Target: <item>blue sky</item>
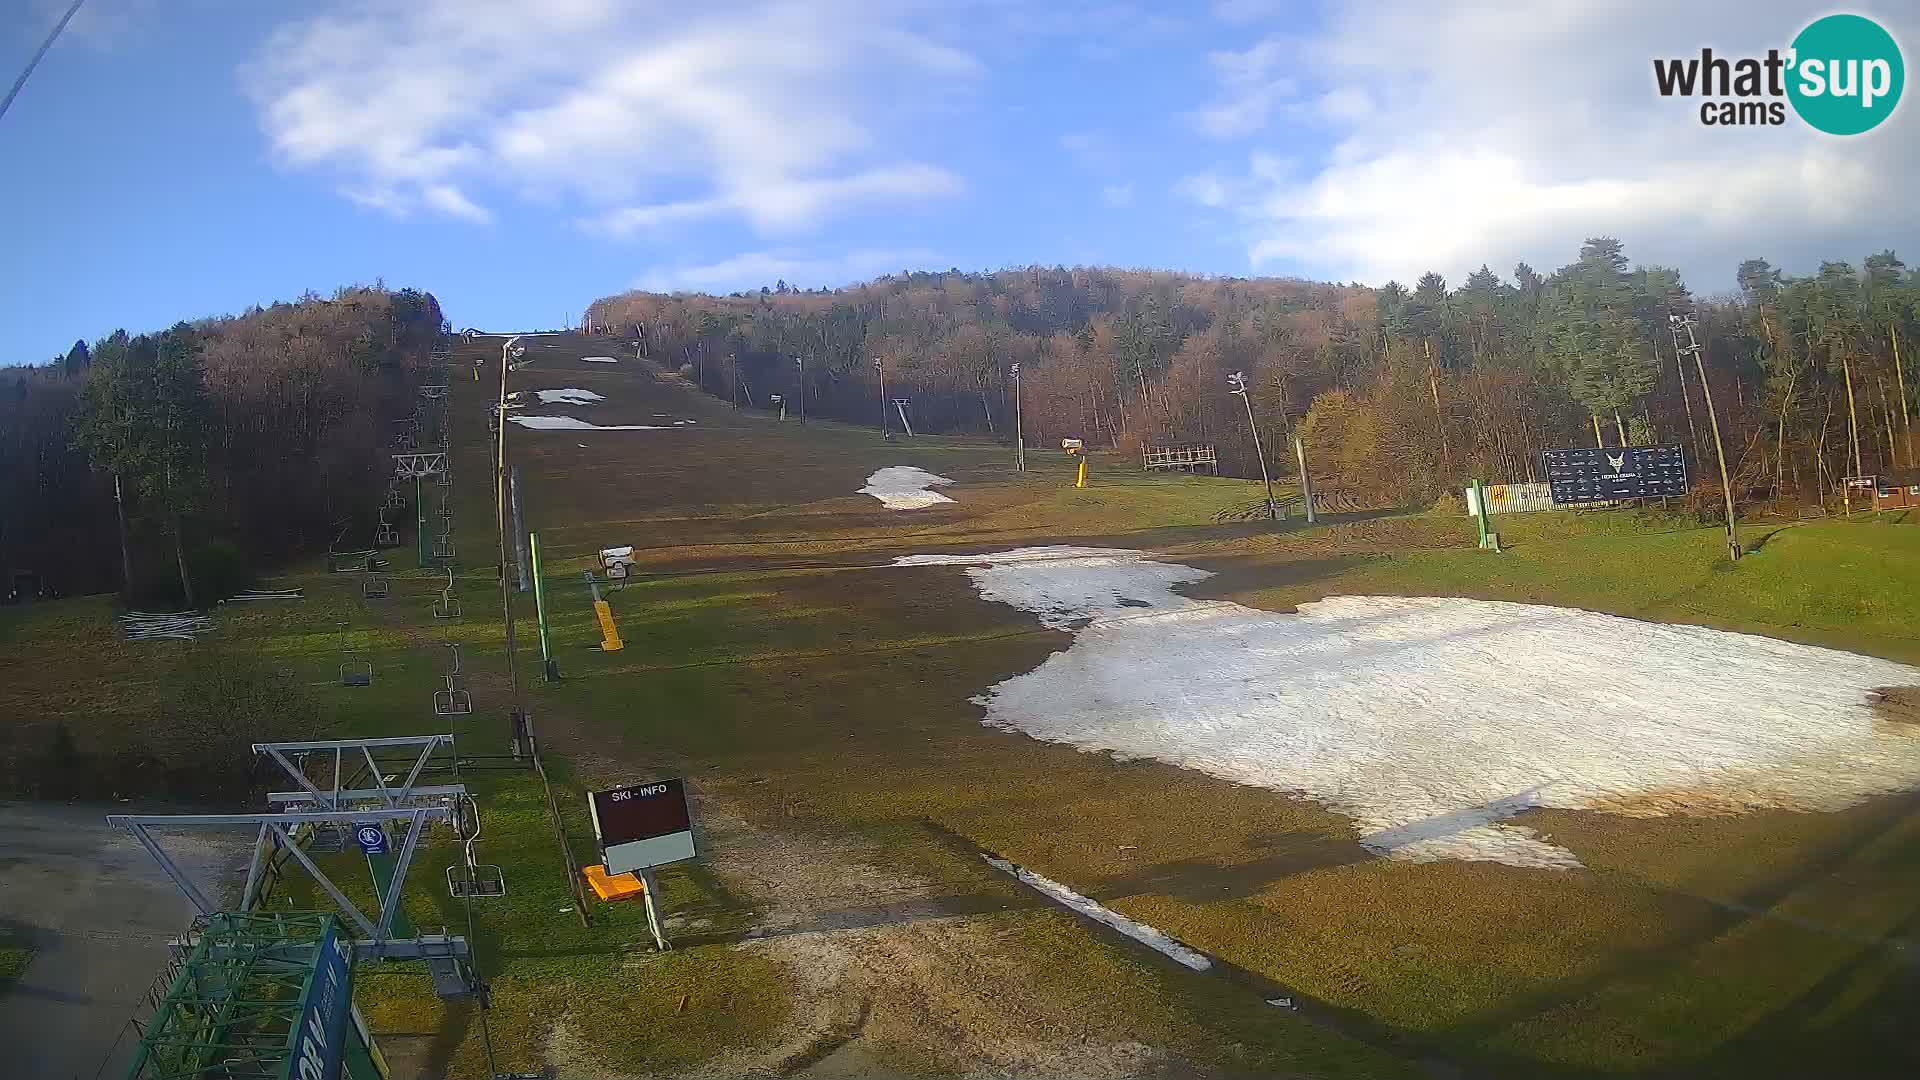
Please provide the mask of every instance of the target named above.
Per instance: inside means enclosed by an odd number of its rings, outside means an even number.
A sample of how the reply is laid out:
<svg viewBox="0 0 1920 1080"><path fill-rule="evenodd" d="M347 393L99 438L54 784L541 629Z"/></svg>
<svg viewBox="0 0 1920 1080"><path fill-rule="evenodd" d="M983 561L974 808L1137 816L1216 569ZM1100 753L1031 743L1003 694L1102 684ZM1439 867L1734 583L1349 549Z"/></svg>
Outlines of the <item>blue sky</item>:
<svg viewBox="0 0 1920 1080"><path fill-rule="evenodd" d="M1346 4L1238 0L1185 4L986 0L675 4L624 0L316 0L291 6L219 0L90 0L0 124L6 264L0 270L0 322L11 332L0 362L33 361L122 325L136 331L373 278L433 290L457 326L554 326L595 297L632 286L726 290L763 284L837 285L900 269L1090 263L1380 282L1434 268L1456 280L1485 260L1505 275L1522 258L1545 270L1568 261L1584 235L1614 232L1637 260L1679 266L1702 292L1727 288L1737 259L1758 254L1794 270L1892 245L1920 262L1920 217L1902 179L1920 168L1920 138L1910 103L1876 133L1844 141L1789 127L1716 132L1651 90L1651 57L1783 45L1821 6L1787 2L1624 5L1602 13L1577 0L1454 8L1402 0ZM59 13L59 0L12 0L0 30L0 63L10 78ZM1920 40L1913 14L1864 8L1906 41Z"/></svg>

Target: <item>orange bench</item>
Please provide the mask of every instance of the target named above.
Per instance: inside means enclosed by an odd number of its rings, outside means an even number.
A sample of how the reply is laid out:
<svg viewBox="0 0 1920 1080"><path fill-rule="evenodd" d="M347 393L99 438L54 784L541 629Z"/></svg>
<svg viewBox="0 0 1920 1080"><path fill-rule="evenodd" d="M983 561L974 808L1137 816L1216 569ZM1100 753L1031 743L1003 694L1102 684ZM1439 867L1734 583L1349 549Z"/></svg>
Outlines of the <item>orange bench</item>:
<svg viewBox="0 0 1920 1080"><path fill-rule="evenodd" d="M585 877L596 895L604 902L610 902L634 899L645 896L646 886L633 872L611 875L607 874L603 863L584 866Z"/></svg>

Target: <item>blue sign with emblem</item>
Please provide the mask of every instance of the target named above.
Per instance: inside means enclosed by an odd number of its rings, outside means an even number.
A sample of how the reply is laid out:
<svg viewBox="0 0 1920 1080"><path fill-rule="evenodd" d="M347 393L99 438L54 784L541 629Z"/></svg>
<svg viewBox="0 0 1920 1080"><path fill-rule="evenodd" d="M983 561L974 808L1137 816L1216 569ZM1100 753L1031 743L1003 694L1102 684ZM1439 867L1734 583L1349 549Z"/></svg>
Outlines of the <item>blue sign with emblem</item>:
<svg viewBox="0 0 1920 1080"><path fill-rule="evenodd" d="M341 1074L347 1023L351 1007L352 958L351 943L340 938L336 922L330 919L318 945L313 970L302 996L300 1012L290 1036L292 1053L283 1076L287 1080L338 1080Z"/></svg>
<svg viewBox="0 0 1920 1080"><path fill-rule="evenodd" d="M365 854L370 856L386 854L388 849L387 835L383 827L376 823L363 823L355 827L356 839Z"/></svg>

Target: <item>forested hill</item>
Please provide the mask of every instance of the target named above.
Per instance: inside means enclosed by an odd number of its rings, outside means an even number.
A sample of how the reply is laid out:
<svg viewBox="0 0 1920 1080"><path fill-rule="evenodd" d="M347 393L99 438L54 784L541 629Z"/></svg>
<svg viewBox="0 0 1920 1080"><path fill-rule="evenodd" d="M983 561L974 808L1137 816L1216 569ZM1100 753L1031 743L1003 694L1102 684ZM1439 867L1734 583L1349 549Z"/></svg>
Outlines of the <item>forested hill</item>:
<svg viewBox="0 0 1920 1080"><path fill-rule="evenodd" d="M1679 354L1670 315L1693 316L1737 488L1747 495L1815 498L1843 476L1914 464L1910 420L1919 383L1906 369L1920 283L1890 250L1855 262L1825 262L1813 276L1786 276L1759 258L1740 265L1735 295L1696 298L1674 270L1632 265L1617 239L1589 239L1571 263L1546 273L1522 264L1505 277L1484 266L1455 287L1430 272L1408 289L1097 268L1034 267L985 273L905 273L834 291L775 286L726 296L628 292L593 303L592 322L643 340L651 357L683 369L707 391L764 408L768 394L804 395L810 415L875 423L882 367L889 397L909 397L916 425L930 431L1006 432L1013 414L1011 371L1019 364L1029 444L1073 435L1104 445L1216 442L1233 472L1258 475L1244 407L1227 394L1226 374L1244 369L1268 447L1302 430L1328 483L1377 503L1425 500L1471 476L1511 482L1538 478L1537 450L1557 445L1684 443L1693 451L1697 478L1717 480L1698 369Z"/></svg>
<svg viewBox="0 0 1920 1080"><path fill-rule="evenodd" d="M389 421L410 414L416 386L444 325L438 300L424 291L354 287L230 316L183 322L159 333L132 335L119 330L42 365L0 368L0 574L0 599L21 584L54 595L112 591L124 585L115 480L125 500L134 598L142 603L213 603L254 570L323 549L349 521L366 536L389 469Z"/></svg>

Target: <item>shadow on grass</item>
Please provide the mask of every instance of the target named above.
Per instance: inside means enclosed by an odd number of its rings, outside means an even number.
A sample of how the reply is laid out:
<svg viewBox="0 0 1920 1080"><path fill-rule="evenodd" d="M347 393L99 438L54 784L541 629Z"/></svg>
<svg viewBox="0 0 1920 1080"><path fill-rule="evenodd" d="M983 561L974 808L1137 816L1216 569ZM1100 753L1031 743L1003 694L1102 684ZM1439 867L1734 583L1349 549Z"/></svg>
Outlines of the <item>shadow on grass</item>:
<svg viewBox="0 0 1920 1080"><path fill-rule="evenodd" d="M1711 909L1698 927L1658 948L1622 955L1602 965L1458 1022L1439 1034L1446 1043L1478 1045L1518 1025L1574 1005L1619 983L1643 983L1697 961L1701 950L1747 924L1774 917L1772 909L1799 890L1834 873L1892 831L1920 807L1920 796L1908 795L1891 800L1891 808L1848 840L1773 882L1728 903L1667 889L1659 890L1689 897ZM1751 1074L1774 1075L1808 1064L1832 1049L1824 1040L1801 1048L1814 1056L1798 1063L1755 1057L1754 1047L1766 1045L1776 1054L1783 1032L1772 1030L1764 1017L1747 1026L1746 1033L1709 1056L1720 1065L1707 1069L1698 1061L1676 1062L1646 1071L1650 1074L1679 1073L1704 1076ZM1913 960L1901 954L1904 943L1889 939L1883 943L1864 943L1854 962L1831 973L1825 981L1828 998L1838 994L1848 969L1875 959L1885 964L1889 959L1906 971L1910 983L1920 978ZM1569 1076L1601 1075L1602 1071L1541 1064L1534 1075ZM1776 1017L1819 993L1819 986L1773 1012ZM1904 1059L1917 1058L1909 1039L1900 1048ZM1857 1017L1871 1008L1871 1002L1861 1002L1848 1012ZM1875 1068L1888 1069L1893 1062L1879 1056ZM1920 996L1910 987L1902 1000ZM1903 926L1912 924L1917 916L1910 915ZM1643 887L1661 888L1643 880Z"/></svg>

